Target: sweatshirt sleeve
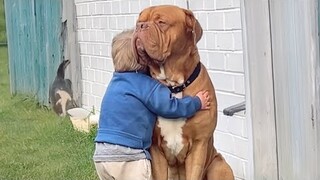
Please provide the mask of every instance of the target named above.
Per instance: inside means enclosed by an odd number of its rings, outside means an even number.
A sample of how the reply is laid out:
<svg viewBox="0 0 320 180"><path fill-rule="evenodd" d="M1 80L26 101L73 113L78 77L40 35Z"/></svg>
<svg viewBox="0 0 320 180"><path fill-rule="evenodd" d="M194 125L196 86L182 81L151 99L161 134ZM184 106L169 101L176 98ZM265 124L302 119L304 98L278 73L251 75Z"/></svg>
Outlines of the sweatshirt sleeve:
<svg viewBox="0 0 320 180"><path fill-rule="evenodd" d="M161 84L158 84L150 93L146 100L146 105L150 110L156 114L165 118L188 118L194 115L201 107L201 103L200 99L196 96L195 97L187 96L184 97L180 99L181 98L176 98L171 96L171 93L169 89L165 86Z"/></svg>

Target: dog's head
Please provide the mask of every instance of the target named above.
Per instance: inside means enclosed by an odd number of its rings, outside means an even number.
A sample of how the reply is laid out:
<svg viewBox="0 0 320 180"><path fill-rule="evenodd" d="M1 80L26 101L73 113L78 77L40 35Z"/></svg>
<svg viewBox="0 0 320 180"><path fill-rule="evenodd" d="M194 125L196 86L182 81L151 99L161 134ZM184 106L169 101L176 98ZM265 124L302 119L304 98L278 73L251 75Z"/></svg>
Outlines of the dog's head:
<svg viewBox="0 0 320 180"><path fill-rule="evenodd" d="M196 19L191 11L171 5L162 5L160 6L155 6L144 9L140 14L137 21L133 41L136 53L141 64L146 64L149 66L151 75L165 84L173 86L181 85L187 78L189 71L193 69L199 61L199 57L196 44L201 39L202 33L202 29L199 23Z"/></svg>
<svg viewBox="0 0 320 180"><path fill-rule="evenodd" d="M199 23L196 19L191 11L176 6L166 5L159 6L155 6L144 9L140 14L137 21L134 40L134 44L136 48L136 51L139 56L139 60L150 65L150 62L158 64L162 64L168 61L176 61L197 51L196 44L200 39L202 35L202 29Z"/></svg>

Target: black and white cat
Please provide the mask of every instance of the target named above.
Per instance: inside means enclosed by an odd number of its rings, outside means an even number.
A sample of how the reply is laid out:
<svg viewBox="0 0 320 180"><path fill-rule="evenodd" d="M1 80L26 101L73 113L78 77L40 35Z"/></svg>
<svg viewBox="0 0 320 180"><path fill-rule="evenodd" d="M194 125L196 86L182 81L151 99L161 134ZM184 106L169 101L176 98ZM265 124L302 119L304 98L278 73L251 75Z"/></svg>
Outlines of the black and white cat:
<svg viewBox="0 0 320 180"><path fill-rule="evenodd" d="M54 111L60 116L65 116L67 111L67 110L72 108L77 107L77 106L73 98L72 84L70 80L71 79L65 79L65 71L66 67L70 64L70 60L65 60L59 65L55 79L52 84L49 91L50 101L51 104Z"/></svg>

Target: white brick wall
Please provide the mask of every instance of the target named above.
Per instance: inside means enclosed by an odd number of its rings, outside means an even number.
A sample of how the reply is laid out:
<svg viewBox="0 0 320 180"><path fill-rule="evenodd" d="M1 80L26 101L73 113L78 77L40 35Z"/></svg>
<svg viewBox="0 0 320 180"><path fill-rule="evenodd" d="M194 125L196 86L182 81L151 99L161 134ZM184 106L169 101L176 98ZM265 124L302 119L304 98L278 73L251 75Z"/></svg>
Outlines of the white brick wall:
<svg viewBox="0 0 320 180"><path fill-rule="evenodd" d="M215 145L224 156L230 165L231 165L237 179L248 179L250 170L248 165L249 157L248 152L249 147L248 138L248 123L243 112L239 113L232 117L223 116L222 110L227 107L241 102L245 100L243 57L242 37L242 33L240 9L240 0L189 0L189 7L198 19L204 31L203 37L198 44L201 60L205 65L215 86L218 100L218 124L215 133ZM113 36L120 31L134 27L139 12L146 7L153 5L168 4L177 5L184 8L187 8L186 0L81 0L75 0L78 26L78 38L80 46L81 63L82 67L83 101L83 107L91 109L94 106L99 109L104 92L111 78L113 70L113 66L110 54L110 46Z"/></svg>

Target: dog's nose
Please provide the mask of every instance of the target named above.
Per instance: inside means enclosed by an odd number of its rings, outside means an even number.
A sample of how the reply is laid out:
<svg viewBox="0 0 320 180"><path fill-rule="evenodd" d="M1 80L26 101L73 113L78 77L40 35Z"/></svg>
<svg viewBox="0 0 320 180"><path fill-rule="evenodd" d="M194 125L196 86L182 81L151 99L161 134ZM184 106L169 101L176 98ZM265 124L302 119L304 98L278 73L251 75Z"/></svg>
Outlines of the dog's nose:
<svg viewBox="0 0 320 180"><path fill-rule="evenodd" d="M144 29L148 28L149 27L148 23L144 22L139 22L138 24L137 22L136 28L137 30Z"/></svg>

